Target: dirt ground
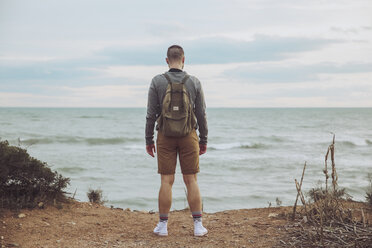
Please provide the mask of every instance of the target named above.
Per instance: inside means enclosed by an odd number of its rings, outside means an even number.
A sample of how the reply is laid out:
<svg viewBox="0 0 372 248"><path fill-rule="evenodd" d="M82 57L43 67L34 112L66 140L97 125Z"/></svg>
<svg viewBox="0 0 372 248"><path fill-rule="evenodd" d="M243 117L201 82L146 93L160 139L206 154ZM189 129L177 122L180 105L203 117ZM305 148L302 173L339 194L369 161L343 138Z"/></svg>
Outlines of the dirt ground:
<svg viewBox="0 0 372 248"><path fill-rule="evenodd" d="M275 247L280 245L280 241L286 234L284 227L288 221L282 214L292 211L292 207L231 210L211 214L203 213L203 224L210 231L205 237L194 237L192 217L188 210L170 212L168 228L169 235L165 237L156 236L152 232L158 220L158 213L152 213L111 208L84 202L73 202L64 205L60 210L50 205L44 209L24 210L16 213L8 210L2 212L2 218L0 224L1 247L54 247L80 247L208 247Z"/></svg>

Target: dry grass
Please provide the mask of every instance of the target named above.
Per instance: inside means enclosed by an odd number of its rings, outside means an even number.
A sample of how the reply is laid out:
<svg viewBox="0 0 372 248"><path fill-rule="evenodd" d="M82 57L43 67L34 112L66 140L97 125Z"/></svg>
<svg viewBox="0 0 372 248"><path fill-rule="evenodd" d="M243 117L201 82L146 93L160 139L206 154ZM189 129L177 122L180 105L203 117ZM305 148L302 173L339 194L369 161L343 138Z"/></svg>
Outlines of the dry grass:
<svg viewBox="0 0 372 248"><path fill-rule="evenodd" d="M287 240L282 240L280 244L284 247L371 247L372 241L372 228L366 220L364 211L371 211L371 209L360 209L361 217L359 221L353 217L353 211L345 205L351 197L346 193L345 189L338 189L338 178L335 163L335 137L333 134L333 139L327 150L325 157L325 166L323 170L325 177L325 189L321 188L312 189L309 193L311 201L306 202L301 188L306 166L305 162L300 183L295 180L297 195L292 215L293 222L285 227L288 233ZM298 198L300 198L303 206L298 213L296 209ZM330 156L331 163L331 176L329 176L327 162ZM328 181L331 177L331 185L328 185Z"/></svg>
<svg viewBox="0 0 372 248"><path fill-rule="evenodd" d="M89 202L93 203L102 204L106 201L103 200L102 190L98 189L94 190L93 189L89 189L87 193L87 196L89 200Z"/></svg>

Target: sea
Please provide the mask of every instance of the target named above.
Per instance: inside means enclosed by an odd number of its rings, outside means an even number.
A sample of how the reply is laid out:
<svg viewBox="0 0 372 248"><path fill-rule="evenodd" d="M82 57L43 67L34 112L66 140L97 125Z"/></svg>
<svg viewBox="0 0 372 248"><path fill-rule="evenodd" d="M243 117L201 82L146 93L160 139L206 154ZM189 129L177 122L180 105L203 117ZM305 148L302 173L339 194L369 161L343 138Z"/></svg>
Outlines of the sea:
<svg viewBox="0 0 372 248"><path fill-rule="evenodd" d="M304 194L314 187L325 186L325 177L323 173L326 152L335 134L335 163L338 176L338 185L342 188L355 200L364 201L367 188L369 185L368 174L372 173L372 108L208 108L207 113L209 136L207 153L200 157L200 171L198 178L203 204L203 211L212 213L225 210L294 205L297 193L294 179L300 180L305 161L307 165L302 186ZM157 161L145 152L145 132L146 108L0 108L0 140L7 140L13 145L26 148L30 155L47 163L50 168L71 180L66 191L77 200L88 201L87 195L88 189L101 190L107 206L147 211L157 211L157 202L160 177L157 173ZM172 211L187 208L186 192L178 164L173 191Z"/></svg>

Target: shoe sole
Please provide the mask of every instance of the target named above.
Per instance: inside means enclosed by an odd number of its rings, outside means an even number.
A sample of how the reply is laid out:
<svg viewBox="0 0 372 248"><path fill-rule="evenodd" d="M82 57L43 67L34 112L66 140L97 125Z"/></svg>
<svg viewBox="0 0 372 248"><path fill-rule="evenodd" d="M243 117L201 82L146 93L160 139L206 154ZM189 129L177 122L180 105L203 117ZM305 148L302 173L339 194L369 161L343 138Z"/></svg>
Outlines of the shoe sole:
<svg viewBox="0 0 372 248"><path fill-rule="evenodd" d="M204 235L208 234L208 231L204 232L206 233L196 234L194 232L194 236L199 237L206 236Z"/></svg>
<svg viewBox="0 0 372 248"><path fill-rule="evenodd" d="M164 234L159 233L155 232L153 233L158 236L164 236L162 237L167 236L168 236L168 233Z"/></svg>

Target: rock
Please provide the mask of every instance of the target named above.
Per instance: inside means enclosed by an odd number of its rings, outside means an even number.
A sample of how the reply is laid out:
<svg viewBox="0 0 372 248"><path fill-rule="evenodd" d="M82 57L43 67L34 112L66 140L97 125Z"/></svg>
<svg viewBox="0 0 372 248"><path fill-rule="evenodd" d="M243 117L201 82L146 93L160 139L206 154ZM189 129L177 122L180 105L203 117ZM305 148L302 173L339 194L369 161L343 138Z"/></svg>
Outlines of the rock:
<svg viewBox="0 0 372 248"><path fill-rule="evenodd" d="M44 226L49 226L51 225L47 222L42 222L46 225Z"/></svg>
<svg viewBox="0 0 372 248"><path fill-rule="evenodd" d="M127 208L123 211L127 211L130 212L132 210L129 208Z"/></svg>
<svg viewBox="0 0 372 248"><path fill-rule="evenodd" d="M43 202L39 202L38 205L39 208L42 209L44 208L44 203Z"/></svg>
<svg viewBox="0 0 372 248"><path fill-rule="evenodd" d="M270 218L273 218L278 217L279 214L275 213L271 213L267 216Z"/></svg>
<svg viewBox="0 0 372 248"><path fill-rule="evenodd" d="M1 240L4 240L4 236L1 236L1 238L0 236Z"/></svg>
<svg viewBox="0 0 372 248"><path fill-rule="evenodd" d="M155 214L155 213L152 209L151 211L150 209L149 214Z"/></svg>
<svg viewBox="0 0 372 248"><path fill-rule="evenodd" d="M186 226L184 225L182 225L182 228L186 228Z"/></svg>
<svg viewBox="0 0 372 248"><path fill-rule="evenodd" d="M23 213L20 213L18 216L18 218L23 218L27 216Z"/></svg>
<svg viewBox="0 0 372 248"><path fill-rule="evenodd" d="M67 224L76 225L76 223L72 221L71 222L67 222Z"/></svg>
<svg viewBox="0 0 372 248"><path fill-rule="evenodd" d="M15 243L9 243L8 242L7 247L19 247L19 244Z"/></svg>

